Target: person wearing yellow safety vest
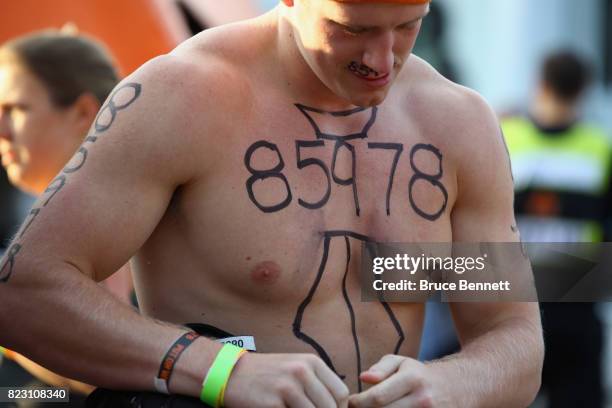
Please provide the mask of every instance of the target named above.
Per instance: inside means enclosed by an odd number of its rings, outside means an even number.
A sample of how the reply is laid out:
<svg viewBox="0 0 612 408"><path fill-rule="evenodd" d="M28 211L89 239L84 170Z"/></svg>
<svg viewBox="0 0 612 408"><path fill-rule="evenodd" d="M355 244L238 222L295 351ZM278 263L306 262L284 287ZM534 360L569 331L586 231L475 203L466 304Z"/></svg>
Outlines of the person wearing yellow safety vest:
<svg viewBox="0 0 612 408"><path fill-rule="evenodd" d="M543 63L540 81L528 115L509 117L501 122L511 158L515 185L515 209L521 237L524 242L600 242L609 237L608 220L610 213L610 167L612 163L611 145L605 131L580 121L579 116L580 101L590 82L590 70L587 64L572 52L564 51L551 54ZM542 307L546 349L542 384L550 405L555 408L580 406L599 407L603 405L603 395L601 374L602 328L593 303L543 303ZM534 268L539 268L536 260Z"/></svg>

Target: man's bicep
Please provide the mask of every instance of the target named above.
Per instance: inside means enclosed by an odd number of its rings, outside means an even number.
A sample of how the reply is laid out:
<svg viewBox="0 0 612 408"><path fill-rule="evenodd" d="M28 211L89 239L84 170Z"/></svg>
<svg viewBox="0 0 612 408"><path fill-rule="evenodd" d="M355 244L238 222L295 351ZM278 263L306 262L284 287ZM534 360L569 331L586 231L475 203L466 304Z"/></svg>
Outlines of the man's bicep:
<svg viewBox="0 0 612 408"><path fill-rule="evenodd" d="M492 112L483 112L481 122L469 136L475 139L469 146L479 146L458 159L458 197L453 210L452 220L453 242L515 242L519 240L514 214L514 189L510 159L503 135L496 119Z"/></svg>
<svg viewBox="0 0 612 408"><path fill-rule="evenodd" d="M157 168L170 162L166 155L171 149L164 145L164 130L168 125L164 120L158 100L161 91L148 81L126 80L117 87L105 102L82 146L49 186L34 206L11 247L15 255L3 266L5 275L14 265L17 254L51 262L66 262L98 280L102 280L122 266L150 235L162 216L180 177L177 173L178 167Z"/></svg>
<svg viewBox="0 0 612 408"><path fill-rule="evenodd" d="M496 253L496 261L503 259L510 254L514 256L521 256L519 244L506 244L520 240L514 216L514 190L510 159L503 135L495 115L483 103L480 115L481 120L472 126L474 130L469 133L474 142L469 146L478 146L477 150L471 149L472 155L459 161L458 186L458 196L452 217L453 241L479 245L489 243ZM537 320L537 307L529 303L494 302L459 302L451 304L453 318L462 343L485 333L501 322L516 318L525 318ZM489 273L501 273L505 278L506 269L502 267L488 268ZM508 296L512 297L521 295L513 290ZM497 263L492 258L487 261ZM525 274L531 274L526 269Z"/></svg>
<svg viewBox="0 0 612 408"><path fill-rule="evenodd" d="M53 189L54 196L50 200L40 199L34 208L37 214L32 214L29 227L20 239L22 246L30 245L42 254L74 265L80 270L98 280L102 280L121 267L142 244L152 231L163 214L171 193L169 187L157 182L152 174L148 179L117 157L93 150L88 159L88 165L83 167L81 171L57 182L61 189Z"/></svg>

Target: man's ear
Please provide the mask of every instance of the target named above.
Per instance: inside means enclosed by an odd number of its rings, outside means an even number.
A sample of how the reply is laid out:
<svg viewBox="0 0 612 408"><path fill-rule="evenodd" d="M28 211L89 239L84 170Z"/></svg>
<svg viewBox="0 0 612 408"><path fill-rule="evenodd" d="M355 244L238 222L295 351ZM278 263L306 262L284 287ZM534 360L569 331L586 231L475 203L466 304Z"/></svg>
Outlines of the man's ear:
<svg viewBox="0 0 612 408"><path fill-rule="evenodd" d="M73 112L72 113L75 125L83 136L91 126L101 106L97 98L92 93L82 93L73 104L71 108Z"/></svg>

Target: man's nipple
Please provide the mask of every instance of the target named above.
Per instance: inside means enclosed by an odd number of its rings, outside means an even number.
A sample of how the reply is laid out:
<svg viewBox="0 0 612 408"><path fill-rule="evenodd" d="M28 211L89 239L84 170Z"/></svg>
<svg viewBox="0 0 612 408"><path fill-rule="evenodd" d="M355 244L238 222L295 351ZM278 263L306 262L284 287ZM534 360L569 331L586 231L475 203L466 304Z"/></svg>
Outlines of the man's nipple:
<svg viewBox="0 0 612 408"><path fill-rule="evenodd" d="M271 261L264 261L257 264L251 271L250 275L252 280L257 283L266 284L272 284L276 282L279 278L281 274L281 270L279 265L275 262Z"/></svg>

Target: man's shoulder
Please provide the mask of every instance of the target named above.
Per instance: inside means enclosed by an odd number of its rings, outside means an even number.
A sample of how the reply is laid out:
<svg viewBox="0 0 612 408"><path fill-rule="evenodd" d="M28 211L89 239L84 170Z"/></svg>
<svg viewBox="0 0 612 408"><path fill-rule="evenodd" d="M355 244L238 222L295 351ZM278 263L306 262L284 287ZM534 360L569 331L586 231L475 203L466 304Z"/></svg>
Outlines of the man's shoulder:
<svg viewBox="0 0 612 408"><path fill-rule="evenodd" d="M444 77L431 65L419 57L412 55L407 63L406 69L401 78L405 90L404 97L410 107L420 109L432 114L440 115L456 122L465 122L467 118L475 115L490 114L492 111L482 96L473 90L453 82Z"/></svg>
<svg viewBox="0 0 612 408"><path fill-rule="evenodd" d="M238 67L223 54L214 49L204 47L197 49L183 45L170 53L153 59L142 66L136 73L145 80L150 82L150 86L171 87L173 92L183 97L195 97L199 95L204 96L211 93L227 92L233 86L237 86L242 82Z"/></svg>
<svg viewBox="0 0 612 408"><path fill-rule="evenodd" d="M270 50L271 37L272 31L264 28L254 20L247 21L230 24L206 30L184 42L169 54L190 67L197 79L204 79L208 82L225 87L243 83L252 77L244 74L250 72L258 65L264 63L266 51ZM228 76L232 76L233 82L227 82Z"/></svg>
<svg viewBox="0 0 612 408"><path fill-rule="evenodd" d="M231 135L235 128L230 118L247 116L252 108L253 79L239 62L239 55L244 48L235 44L238 37L244 34L245 27L235 26L203 33L188 40L169 53L152 59L122 81L115 91L131 83L137 85L139 92L138 103L134 103L128 114L121 116L131 118L124 126L123 133L127 132L140 142L146 139L148 147L161 157L182 157L183 168L202 168L201 161L189 164L191 157L205 157L209 159L214 155L214 146L218 140ZM252 55L244 51L242 61L246 64L252 63Z"/></svg>
<svg viewBox="0 0 612 408"><path fill-rule="evenodd" d="M429 64L420 58L412 55L406 65L405 70L400 78L402 84L396 96L404 110L427 134L437 134L446 139L452 136L453 143L461 143L466 137L473 142L480 138L498 137L499 131L499 126L496 114L483 97L475 91L446 79Z"/></svg>
<svg viewBox="0 0 612 408"><path fill-rule="evenodd" d="M232 95L236 92L244 92L244 88L252 79L250 75L245 75L245 67L252 67L260 62L262 53L257 50L264 41L263 35L253 35L253 31L257 31L257 26L249 22L232 24L207 30L185 41L167 54L156 57L144 64L132 75L148 83L148 87L156 87L183 99L189 100L200 99L199 103L206 103L213 95L216 107L224 96Z"/></svg>
<svg viewBox="0 0 612 408"><path fill-rule="evenodd" d="M478 168L468 169L475 163L479 163L482 169L492 170L506 159L506 152L497 116L483 97L475 91L446 79L426 62L416 56L412 56L406 67L406 71L403 75L402 94L396 95L400 98L405 116L410 118L424 139L438 147L457 170L460 178L471 177L478 172Z"/></svg>
<svg viewBox="0 0 612 408"><path fill-rule="evenodd" d="M163 107L165 120L173 127L186 124L205 123L206 127L214 128L216 119L223 117L218 114L229 110L239 115L242 109L249 109L254 79L245 71L245 65L256 64L250 51L240 52L245 48L235 44L237 36L243 35L244 27L230 27L203 33L188 40L169 53L150 60L129 76L126 80L139 83L142 87L143 97L146 101L147 111L154 115L158 115L159 107Z"/></svg>

